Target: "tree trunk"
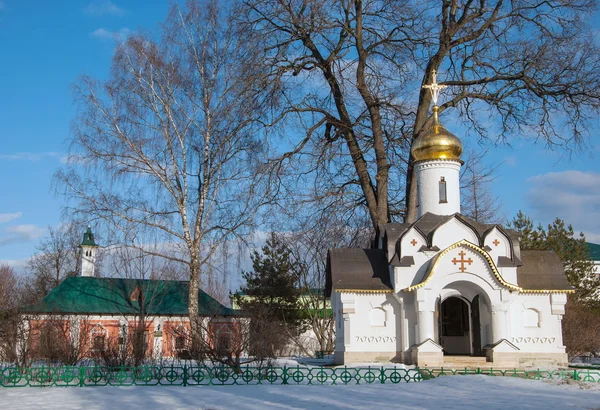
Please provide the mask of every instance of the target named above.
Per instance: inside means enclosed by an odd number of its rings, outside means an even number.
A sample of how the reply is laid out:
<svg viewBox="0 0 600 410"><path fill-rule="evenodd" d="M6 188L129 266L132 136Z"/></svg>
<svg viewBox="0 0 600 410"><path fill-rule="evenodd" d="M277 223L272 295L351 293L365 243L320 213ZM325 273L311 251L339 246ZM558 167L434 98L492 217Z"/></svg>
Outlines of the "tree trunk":
<svg viewBox="0 0 600 410"><path fill-rule="evenodd" d="M198 297L199 277L200 273L198 257L197 255L192 255L190 266L190 277L188 295L188 308L191 332L192 346L193 351L197 351L197 349L201 344L201 332L198 313Z"/></svg>

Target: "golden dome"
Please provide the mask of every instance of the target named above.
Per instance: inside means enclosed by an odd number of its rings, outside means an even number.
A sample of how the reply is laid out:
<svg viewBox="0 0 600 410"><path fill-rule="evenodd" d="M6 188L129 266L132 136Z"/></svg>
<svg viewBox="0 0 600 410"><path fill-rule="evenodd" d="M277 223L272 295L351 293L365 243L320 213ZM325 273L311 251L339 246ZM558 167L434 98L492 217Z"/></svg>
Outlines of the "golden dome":
<svg viewBox="0 0 600 410"><path fill-rule="evenodd" d="M415 161L440 159L459 160L462 152L462 144L460 139L445 129L440 123L438 117L438 106L433 106L433 123L429 129L415 140L412 145L411 152Z"/></svg>

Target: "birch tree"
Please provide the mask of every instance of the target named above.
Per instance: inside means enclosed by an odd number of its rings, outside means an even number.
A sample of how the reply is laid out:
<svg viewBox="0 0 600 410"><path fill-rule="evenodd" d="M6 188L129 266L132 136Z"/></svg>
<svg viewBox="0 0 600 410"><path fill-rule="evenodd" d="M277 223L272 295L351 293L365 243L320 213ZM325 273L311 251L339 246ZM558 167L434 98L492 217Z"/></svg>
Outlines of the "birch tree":
<svg viewBox="0 0 600 410"><path fill-rule="evenodd" d="M266 99L262 92L266 87L255 63L260 57L258 48L248 47L245 38L237 33L231 18L231 9L212 0L188 2L185 8L174 4L158 35L136 33L116 47L109 76L106 80L84 77L74 86L78 113L73 126L71 142L71 164L57 174L59 186L72 202L68 210L94 220L110 232L111 244L126 244L154 256L167 258L185 265L189 273L189 314L194 338L200 338L198 326L198 286L205 264L223 241L235 235L242 236L252 228L257 207L267 198L259 167L263 146L252 126L260 116ZM164 246L147 248L140 237L135 240L127 236L139 229Z"/></svg>

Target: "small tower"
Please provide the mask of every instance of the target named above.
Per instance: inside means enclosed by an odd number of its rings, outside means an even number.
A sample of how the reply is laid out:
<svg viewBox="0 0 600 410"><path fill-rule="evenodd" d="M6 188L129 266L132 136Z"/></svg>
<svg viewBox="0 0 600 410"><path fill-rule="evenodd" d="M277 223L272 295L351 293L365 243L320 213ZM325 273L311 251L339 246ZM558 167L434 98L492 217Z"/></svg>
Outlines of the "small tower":
<svg viewBox="0 0 600 410"><path fill-rule="evenodd" d="M432 84L423 86L431 90L433 102L433 123L425 132L414 141L411 152L415 161L415 170L417 177L418 201L418 218L428 212L439 215L451 215L455 213L460 213L460 183L459 179L460 171L463 162L460 158L462 151L462 144L460 139L445 129L439 122L438 113L439 109L437 102L440 90L447 87L436 83L436 74L434 70Z"/></svg>
<svg viewBox="0 0 600 410"><path fill-rule="evenodd" d="M95 242L93 233L90 226L88 226L86 231L83 236L83 240L79 247L80 251L79 276L91 277L95 276L96 248L99 246Z"/></svg>

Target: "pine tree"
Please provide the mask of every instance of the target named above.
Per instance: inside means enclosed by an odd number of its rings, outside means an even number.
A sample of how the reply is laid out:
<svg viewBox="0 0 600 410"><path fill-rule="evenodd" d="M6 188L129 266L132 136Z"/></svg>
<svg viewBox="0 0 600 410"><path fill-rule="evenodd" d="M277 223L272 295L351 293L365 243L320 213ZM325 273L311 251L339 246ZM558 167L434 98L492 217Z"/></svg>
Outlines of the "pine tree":
<svg viewBox="0 0 600 410"><path fill-rule="evenodd" d="M263 305L276 317L283 319L297 308L300 291L297 286L299 273L292 259L291 251L281 242L277 239L276 234L272 234L262 248L260 253L255 250L252 255L253 270L249 272L243 272L242 275L247 285L241 288L241 292L247 296L236 295L239 306L255 304Z"/></svg>
<svg viewBox="0 0 600 410"><path fill-rule="evenodd" d="M299 274L299 269L293 259L291 251L272 233L260 252L254 251L251 257L254 270L241 273L246 283L234 297L241 310L251 317L251 336L254 342L250 342L255 355L274 356L287 345L288 341L302 331L303 320L299 312L299 299L301 291L298 286Z"/></svg>
<svg viewBox="0 0 600 410"><path fill-rule="evenodd" d="M595 303L600 290L600 282L593 270L593 264L589 259L589 250L585 241L585 236L582 232L577 237L571 225L566 225L564 221L558 218L545 229L541 224L534 228L534 222L520 211L516 217L509 223L509 227L518 231L521 237L520 246L522 250L551 250L557 253L563 263L568 280L577 290L575 295L577 299Z"/></svg>

